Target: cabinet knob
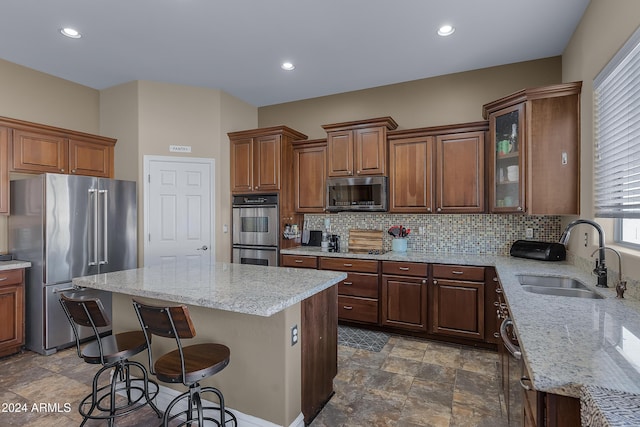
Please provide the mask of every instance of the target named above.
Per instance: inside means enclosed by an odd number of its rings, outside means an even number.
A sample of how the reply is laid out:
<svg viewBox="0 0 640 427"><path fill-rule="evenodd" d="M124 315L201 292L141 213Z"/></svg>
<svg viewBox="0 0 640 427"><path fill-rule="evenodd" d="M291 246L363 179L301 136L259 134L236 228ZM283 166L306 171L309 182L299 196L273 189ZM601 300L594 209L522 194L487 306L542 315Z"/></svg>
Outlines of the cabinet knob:
<svg viewBox="0 0 640 427"><path fill-rule="evenodd" d="M355 173L359 174L362 172L359 170Z"/></svg>
<svg viewBox="0 0 640 427"><path fill-rule="evenodd" d="M425 280L424 278L421 282L422 284L426 284L427 282L426 278Z"/></svg>
<svg viewBox="0 0 640 427"><path fill-rule="evenodd" d="M437 209L437 212L441 212L442 210L439 206Z"/></svg>
<svg viewBox="0 0 640 427"><path fill-rule="evenodd" d="M427 212L431 212L431 208L429 208L431 207L427 208Z"/></svg>
<svg viewBox="0 0 640 427"><path fill-rule="evenodd" d="M59 170L62 172L66 171L62 168Z"/></svg>
<svg viewBox="0 0 640 427"><path fill-rule="evenodd" d="M492 279L494 282L498 282L498 281L497 277L493 277Z"/></svg>
<svg viewBox="0 0 640 427"><path fill-rule="evenodd" d="M520 206L518 206L517 209L518 211L522 211L524 209Z"/></svg>
<svg viewBox="0 0 640 427"><path fill-rule="evenodd" d="M499 338L500 336L501 335L497 332L494 332L493 336L496 338Z"/></svg>
<svg viewBox="0 0 640 427"><path fill-rule="evenodd" d="M71 172L75 174L76 172L76 171L74 168Z"/></svg>
<svg viewBox="0 0 640 427"><path fill-rule="evenodd" d="M433 282L434 285L437 285L438 283L438 281L434 279Z"/></svg>
<svg viewBox="0 0 640 427"><path fill-rule="evenodd" d="M496 288L495 292L498 294L501 294L503 292L501 288Z"/></svg>

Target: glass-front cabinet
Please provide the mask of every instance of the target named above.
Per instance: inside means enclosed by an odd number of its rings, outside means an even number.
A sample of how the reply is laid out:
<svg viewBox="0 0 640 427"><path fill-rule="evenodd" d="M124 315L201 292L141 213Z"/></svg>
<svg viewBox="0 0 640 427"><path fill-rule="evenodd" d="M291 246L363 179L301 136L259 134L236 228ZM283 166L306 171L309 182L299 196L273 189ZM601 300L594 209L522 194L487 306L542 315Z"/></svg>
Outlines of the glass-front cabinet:
<svg viewBox="0 0 640 427"><path fill-rule="evenodd" d="M492 212L525 212L524 197L524 163L523 159L524 149L524 112L525 104L521 103L492 113L489 117L489 121L492 145L491 149L492 165L490 172L491 189L490 194L490 208Z"/></svg>

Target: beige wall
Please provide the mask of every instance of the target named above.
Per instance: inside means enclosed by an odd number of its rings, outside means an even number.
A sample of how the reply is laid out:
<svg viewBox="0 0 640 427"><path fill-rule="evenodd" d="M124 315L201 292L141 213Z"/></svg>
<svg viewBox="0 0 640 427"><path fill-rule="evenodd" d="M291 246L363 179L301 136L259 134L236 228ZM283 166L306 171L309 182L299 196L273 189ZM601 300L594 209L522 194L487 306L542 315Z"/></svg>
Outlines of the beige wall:
<svg viewBox="0 0 640 427"><path fill-rule="evenodd" d="M99 133L99 91L5 61L0 58L0 116L35 122L92 133ZM7 217L0 215L0 252L8 251L7 230Z"/></svg>
<svg viewBox="0 0 640 427"><path fill-rule="evenodd" d="M618 0L614 2L606 0L592 0L563 55L563 81L583 80L581 106L581 217L593 218L593 95L593 80L640 25L640 3L636 0ZM623 253L623 273L630 278L640 281L640 266L638 254L618 247ZM592 235L592 245L585 249L578 238L571 239L570 250L584 259L588 259L597 245L593 230L584 230ZM613 236L613 220L598 220L604 227L609 245ZM618 269L613 256L607 263L610 268ZM567 221L574 218L566 218Z"/></svg>
<svg viewBox="0 0 640 427"><path fill-rule="evenodd" d="M215 213L216 257L217 261L229 261L231 252L230 234L223 233L223 224L230 224L230 185L229 142L225 132L255 127L257 122L257 109L219 90L145 81L136 81L101 91L101 130L119 140L116 146L116 178L137 180L139 205L139 265L143 264L144 254L143 233L144 229L143 214L144 199L143 176L144 155L157 155L171 157L194 157L215 159ZM169 145L190 145L193 152L186 154L169 152Z"/></svg>
<svg viewBox="0 0 640 427"><path fill-rule="evenodd" d="M554 57L533 61L525 62L391 85L300 101L263 107L259 108L259 127L286 125L308 135L310 139L327 137L320 125L385 116L393 116L401 129L450 124L482 120L482 105L518 90L525 88L557 83L561 82L561 57Z"/></svg>

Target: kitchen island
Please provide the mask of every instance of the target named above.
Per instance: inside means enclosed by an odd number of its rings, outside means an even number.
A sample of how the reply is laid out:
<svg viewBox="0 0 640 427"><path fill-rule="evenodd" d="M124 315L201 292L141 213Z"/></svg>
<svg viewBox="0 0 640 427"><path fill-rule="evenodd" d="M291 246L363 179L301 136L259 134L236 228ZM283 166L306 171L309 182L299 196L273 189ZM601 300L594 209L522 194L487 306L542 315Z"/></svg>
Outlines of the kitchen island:
<svg viewBox="0 0 640 427"><path fill-rule="evenodd" d="M301 426L308 413L306 399L313 393L317 401L318 392L309 393L304 383L305 371L313 370L312 375L319 370L332 380L336 372L335 366L337 355L337 343L336 334L337 316L335 284L347 277L345 273L224 263L207 264L195 263L160 265L72 279L74 285L113 292L113 327L114 333L140 328L131 303L131 297L147 299L152 303L187 304L197 332L193 342L216 342L228 346L231 351L231 361L228 367L203 383L219 387L224 394L226 405L238 415L240 425L271 426ZM160 355L175 348L174 341L154 339L154 353ZM161 407L165 406L178 391L185 388L179 384L174 391L163 387L158 399ZM299 331L299 343L292 343L293 328ZM146 364L146 354L136 356L136 360Z"/></svg>

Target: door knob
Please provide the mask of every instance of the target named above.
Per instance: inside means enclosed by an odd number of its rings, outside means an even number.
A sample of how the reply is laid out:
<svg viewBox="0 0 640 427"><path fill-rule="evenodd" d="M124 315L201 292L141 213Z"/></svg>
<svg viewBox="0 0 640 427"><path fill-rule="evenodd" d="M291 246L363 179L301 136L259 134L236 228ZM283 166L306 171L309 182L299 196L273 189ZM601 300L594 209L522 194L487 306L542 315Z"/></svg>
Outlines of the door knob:
<svg viewBox="0 0 640 427"><path fill-rule="evenodd" d="M197 248L197 250L201 250L205 251L209 249L208 248L206 245L201 246L203 247Z"/></svg>

